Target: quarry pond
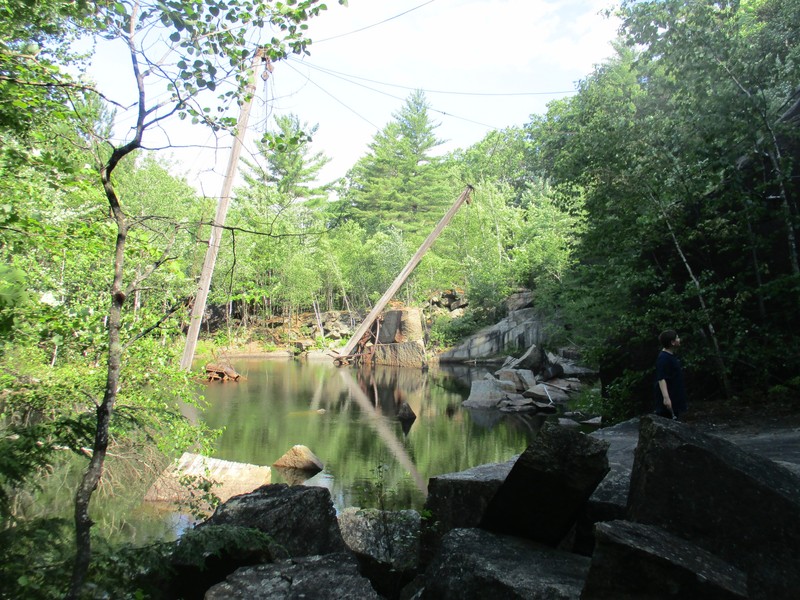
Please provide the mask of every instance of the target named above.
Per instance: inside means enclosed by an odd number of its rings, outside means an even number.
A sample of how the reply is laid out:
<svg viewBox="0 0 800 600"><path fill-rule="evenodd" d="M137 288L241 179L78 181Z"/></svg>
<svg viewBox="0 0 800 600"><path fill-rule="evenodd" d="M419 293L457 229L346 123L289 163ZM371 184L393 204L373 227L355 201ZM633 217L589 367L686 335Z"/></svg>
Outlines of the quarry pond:
<svg viewBox="0 0 800 600"><path fill-rule="evenodd" d="M487 411L471 411L460 406L469 394L470 380L485 376L485 368L443 366L427 369L409 369L377 366L367 369L335 367L332 362L253 358L231 359L231 365L244 377L236 382L210 382L201 390L209 406L198 416L212 427L224 429L213 457L223 460L270 466L295 444L305 445L324 463L324 470L303 482L272 468L272 482L323 486L329 489L337 511L349 506L387 508L423 508L429 477L462 470L481 464L505 461L522 452L537 433L543 417ZM416 417L413 421L398 418L398 411L406 403Z"/></svg>

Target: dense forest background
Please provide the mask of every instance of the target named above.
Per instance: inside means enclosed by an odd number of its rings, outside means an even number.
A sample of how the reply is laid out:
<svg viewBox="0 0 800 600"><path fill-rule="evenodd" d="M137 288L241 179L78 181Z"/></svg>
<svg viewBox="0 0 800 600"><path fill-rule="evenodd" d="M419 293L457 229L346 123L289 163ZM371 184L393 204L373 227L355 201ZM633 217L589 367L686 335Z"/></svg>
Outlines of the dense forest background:
<svg viewBox="0 0 800 600"><path fill-rule="evenodd" d="M616 55L580 81L577 93L513 128L492 132L474 146L443 155L424 92L409 94L342 181L320 182L317 176L328 158L314 151L314 126L293 115L277 118L275 132L258 143L259 159L241 161L241 183L235 190L208 301L237 318L216 334L216 343L247 337L268 319L329 310L365 311L377 300L466 185L473 185L472 203L461 210L397 296L408 305L421 305L441 289L462 289L471 303L464 318L434 322L431 339L442 346L502 316L505 296L520 286L531 289L557 340L579 347L604 380L598 407L612 420L634 415L647 397L658 332L669 327L680 331L692 398L725 402L800 401L800 283L798 193L800 146L800 4L797 0L685 1L623 1ZM209 108L243 100L249 60L234 33L209 37L221 15L247 26L270 20L282 35L267 44L271 59L306 51L301 24L325 8L315 1L289 3L277 17L269 3L147 3L118 3L0 0L0 421L0 511L6 530L22 531L28 494L64 449L94 457L76 501L78 555L71 593L77 595L90 561L88 508L109 444L127 458L152 450L166 456L209 441L209 435L186 423L174 406L190 397L188 376L177 368L186 325L217 201L199 195L158 152L146 151L146 132L164 119L184 118L220 131L236 124ZM139 80L161 76L174 95L166 102L140 96L140 117L124 147L110 144L116 107L80 73L88 57L71 52L70 41L95 36L127 40ZM174 43L171 71L148 59L144 34L157 30ZM28 593L49 592L44 579L12 579Z"/></svg>

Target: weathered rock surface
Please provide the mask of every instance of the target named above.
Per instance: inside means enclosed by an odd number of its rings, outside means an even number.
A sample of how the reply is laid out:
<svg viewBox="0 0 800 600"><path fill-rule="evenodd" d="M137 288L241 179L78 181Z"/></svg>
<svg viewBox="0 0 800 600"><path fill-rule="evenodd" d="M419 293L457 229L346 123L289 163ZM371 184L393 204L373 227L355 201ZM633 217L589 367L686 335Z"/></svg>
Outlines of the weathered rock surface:
<svg viewBox="0 0 800 600"><path fill-rule="evenodd" d="M355 553L370 556L375 560L400 570L407 570L416 568L419 558L419 538L421 523L420 514L413 510L387 511L351 507L343 510L338 517L342 536L348 547Z"/></svg>
<svg viewBox="0 0 800 600"><path fill-rule="evenodd" d="M231 573L238 566L292 556L293 560L242 569L208 592L210 598L378 597L402 600L417 598L725 598L796 598L800 556L800 480L795 473L773 461L682 424L651 416L585 435L550 424L541 427L539 446L510 461L432 478L418 545L414 524L403 521L403 512L345 510L340 519L350 547L357 555L361 573L372 581L368 588L356 576L353 555L346 549L327 489L273 485L231 499L191 534L222 532L222 543L196 544L210 549L200 561L179 559L179 546L172 564L178 575L163 585L164 599L177 589L184 598L199 597L195 592ZM784 438L739 439L755 450L797 465L800 457L791 450L800 433ZM225 538L226 524L253 526L268 536L247 538L260 532L245 529ZM787 439L789 451L782 455L771 441ZM591 484L610 469L598 487Z"/></svg>
<svg viewBox="0 0 800 600"><path fill-rule="evenodd" d="M342 539L329 490L321 487L290 486L283 484L275 484L262 487L248 494L237 496L218 507L212 516L198 527L217 525L234 525L256 528L268 534L273 540L270 550L275 557L279 558L326 554L345 551L346 547Z"/></svg>
<svg viewBox="0 0 800 600"><path fill-rule="evenodd" d="M413 579L420 563L421 517L415 510L385 511L374 509L346 508L339 515L339 523L344 541L357 558L363 574L372 582L374 588L386 597L393 597L409 582Z"/></svg>
<svg viewBox="0 0 800 600"><path fill-rule="evenodd" d="M422 341L424 338L424 331L422 325L422 314L419 308L405 308L402 310L388 310L383 312L378 335L378 343L382 344L405 343L403 342Z"/></svg>
<svg viewBox="0 0 800 600"><path fill-rule="evenodd" d="M596 371L578 364L573 360L564 356L555 354L547 351L546 355L547 363L553 365L559 365L560 368L564 377L593 377L598 375Z"/></svg>
<svg viewBox="0 0 800 600"><path fill-rule="evenodd" d="M533 371L528 369L502 368L494 374L501 382L506 381L512 385L512 391L522 392L536 385L536 379Z"/></svg>
<svg viewBox="0 0 800 600"><path fill-rule="evenodd" d="M272 481L270 467L220 460L193 453L184 453L176 464L165 470L146 492L145 501L154 502L187 502L193 497L191 487L181 484L181 479L188 477L197 481L212 481L212 492L223 502L234 496L249 492Z"/></svg>
<svg viewBox="0 0 800 600"><path fill-rule="evenodd" d="M462 344L440 355L439 360L443 362L459 362L500 356L506 353L509 348L528 348L532 346L541 344L543 337L543 328L536 308L527 308L512 312L504 319L496 324L481 330L469 338Z"/></svg>
<svg viewBox="0 0 800 600"><path fill-rule="evenodd" d="M547 362L546 356L544 350L538 345L534 344L529 347L521 357L517 358L512 358L504 363L503 367L508 368L530 370L534 372L538 372L546 366Z"/></svg>
<svg viewBox="0 0 800 600"><path fill-rule="evenodd" d="M445 531L455 528L464 528L475 527L479 525L489 503L512 469L516 459L505 462L482 465L464 471L436 476L429 480L428 491L425 507Z"/></svg>
<svg viewBox="0 0 800 600"><path fill-rule="evenodd" d="M308 471L312 473L317 473L323 470L324 466L321 460L307 447L303 445L296 445L291 448L272 465L275 467L285 469L291 469L303 471Z"/></svg>
<svg viewBox="0 0 800 600"><path fill-rule="evenodd" d="M520 289L510 294L505 301L508 312L516 311L533 306L534 298L532 290L526 289Z"/></svg>
<svg viewBox="0 0 800 600"><path fill-rule="evenodd" d="M443 536L449 531L455 528L473 528L479 526L490 502L514 465L515 458L506 462L483 465L460 472L440 475L429 479L428 494L424 509L430 513L430 517L423 522L423 563L427 562L436 550Z"/></svg>
<svg viewBox="0 0 800 600"><path fill-rule="evenodd" d="M526 398L519 394L509 394L506 399L500 401L497 406L501 412L511 412L518 413L531 412L535 413L539 410L533 399Z"/></svg>
<svg viewBox="0 0 800 600"><path fill-rule="evenodd" d="M380 597L371 586L368 580L359 574L357 564L351 555L342 553L319 556L311 556L279 561L275 563L241 568L227 578L225 582L220 583L209 589L205 596L205 600L228 600L232 599L253 600L284 600L305 598L317 600L368 599L379 599Z"/></svg>
<svg viewBox="0 0 800 600"><path fill-rule="evenodd" d="M472 381L469 397L462 404L466 408L488 409L496 408L499 402L507 398L509 393L502 389L499 381L491 376L487 376L485 379Z"/></svg>
<svg viewBox="0 0 800 600"><path fill-rule="evenodd" d="M487 507L481 526L491 531L520 536L553 546L557 545L574 526L586 502L609 470L607 456L608 443L588 436L580 432L545 423L534 441L518 459Z"/></svg>
<svg viewBox="0 0 800 600"><path fill-rule="evenodd" d="M380 344L373 347L369 350L373 353L373 360L375 364L403 367L420 368L427 364L427 358L425 352L424 343L421 341L409 341L400 343Z"/></svg>
<svg viewBox="0 0 800 600"><path fill-rule="evenodd" d="M643 417L632 473L629 502L629 519L658 526L719 556L747 573L750 598L758 599L795 598L800 587L800 478L793 472L764 457L746 452L729 441L714 436L704 435L685 425L658 417Z"/></svg>
<svg viewBox="0 0 800 600"><path fill-rule="evenodd" d="M319 329L319 322L314 318L308 320L304 325L312 330L314 337L323 336L331 340L349 339L357 326L363 318L361 314L344 311L329 311L322 314L321 318L322 330Z"/></svg>
<svg viewBox="0 0 800 600"><path fill-rule="evenodd" d="M423 580L424 589L416 597L427 599L480 600L501 598L532 599L563 599L579 597L589 566L589 558L563 552L529 541L476 529L455 529L443 538L441 551L426 570Z"/></svg>
<svg viewBox="0 0 800 600"><path fill-rule="evenodd" d="M303 484L310 479L316 474L316 472L303 469L299 469L280 467L275 467L274 469L281 478L283 482L291 486L298 486Z"/></svg>
<svg viewBox="0 0 800 600"><path fill-rule="evenodd" d="M522 396L529 398L550 403L566 403L569 399L568 394L562 390L546 383L540 383L524 391Z"/></svg>
<svg viewBox="0 0 800 600"><path fill-rule="evenodd" d="M742 600L747 598L747 578L744 573L716 556L657 527L625 521L613 521L597 524L595 528L596 542L586 583L580 600L614 600L693 598L708 600Z"/></svg>
<svg viewBox="0 0 800 600"><path fill-rule="evenodd" d="M609 472L597 487L588 500L578 521L575 544L575 551L588 555L592 552L594 544L594 524L601 521L610 521L627 518L627 507L634 453L637 443L640 423L638 417L610 427L598 429L589 434L592 437L606 441L609 445L607 454L609 467Z"/></svg>

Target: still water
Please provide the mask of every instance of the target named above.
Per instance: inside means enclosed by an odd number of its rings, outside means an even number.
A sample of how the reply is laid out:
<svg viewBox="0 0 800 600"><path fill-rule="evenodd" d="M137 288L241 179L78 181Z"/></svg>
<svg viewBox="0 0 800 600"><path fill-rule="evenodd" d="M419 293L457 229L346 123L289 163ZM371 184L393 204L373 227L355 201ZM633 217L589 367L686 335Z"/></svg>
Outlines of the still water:
<svg viewBox="0 0 800 600"><path fill-rule="evenodd" d="M337 368L330 363L274 359L233 359L232 366L245 377L238 382L208 383L202 391L209 405L201 416L211 427L223 429L214 458L260 465L271 465L296 443L307 446L323 463L325 470L302 483L327 487L338 510L349 506L395 508L423 508L428 478L487 463L505 461L524 450L542 424L541 417L463 409L461 403L468 396L470 380L484 376L485 371L463 367L441 367L429 370L375 367L369 369ZM398 419L398 410L406 402L417 416L412 422ZM298 483L293 477L272 468L272 482Z"/></svg>

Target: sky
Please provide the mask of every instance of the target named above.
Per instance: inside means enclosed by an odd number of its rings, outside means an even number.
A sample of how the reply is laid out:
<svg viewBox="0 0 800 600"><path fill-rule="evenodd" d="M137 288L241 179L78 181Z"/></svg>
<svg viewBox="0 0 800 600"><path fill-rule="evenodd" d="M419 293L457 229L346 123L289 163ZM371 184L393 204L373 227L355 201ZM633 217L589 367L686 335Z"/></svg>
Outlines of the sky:
<svg viewBox="0 0 800 600"><path fill-rule="evenodd" d="M310 55L277 62L267 82L259 80L243 152L246 158L255 152L254 138L275 130L274 116L291 113L310 125L319 125L310 148L332 158L320 174L321 183L340 179L365 152L376 133L392 120L414 89L423 89L430 106L429 115L438 126L435 133L444 143L436 150L441 153L471 146L495 129L524 125L533 114L544 114L548 102L574 94L576 84L613 53L611 42L616 36L617 22L601 13L611 5L609 0L350 0L346 8L334 0L327 0L328 9L309 21ZM220 193L229 153L231 138L217 138L201 126L189 127L181 121L154 135L167 135L174 147L165 152L175 163L174 171L205 195L214 196ZM130 78L115 51L100 49L93 67L95 76L120 94L115 100L125 104L124 83L113 84L113 77ZM133 117L120 111L118 117L121 130ZM144 140L146 146L164 145L151 137Z"/></svg>

